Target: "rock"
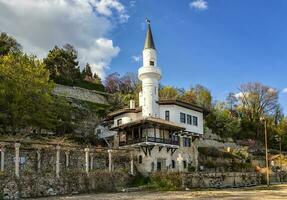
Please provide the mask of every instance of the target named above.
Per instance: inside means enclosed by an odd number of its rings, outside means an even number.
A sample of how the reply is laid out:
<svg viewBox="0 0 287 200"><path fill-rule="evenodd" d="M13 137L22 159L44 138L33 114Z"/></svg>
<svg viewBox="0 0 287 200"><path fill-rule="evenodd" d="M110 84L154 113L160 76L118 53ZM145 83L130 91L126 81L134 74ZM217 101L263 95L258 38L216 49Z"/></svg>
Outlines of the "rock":
<svg viewBox="0 0 287 200"><path fill-rule="evenodd" d="M50 196L55 196L56 194L56 193L53 188L49 188L47 191L47 194Z"/></svg>

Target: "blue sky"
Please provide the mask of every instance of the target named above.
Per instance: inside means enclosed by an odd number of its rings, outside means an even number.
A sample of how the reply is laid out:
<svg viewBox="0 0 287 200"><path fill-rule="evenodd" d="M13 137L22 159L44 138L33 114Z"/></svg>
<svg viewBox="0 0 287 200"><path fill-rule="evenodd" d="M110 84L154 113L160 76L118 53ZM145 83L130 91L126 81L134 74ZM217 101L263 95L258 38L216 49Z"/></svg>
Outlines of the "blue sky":
<svg viewBox="0 0 287 200"><path fill-rule="evenodd" d="M161 84L187 88L196 84L201 84L210 89L215 100L223 100L230 91L238 92L240 84L257 81L280 90L280 101L284 109L285 114L287 114L287 94L281 91L287 87L286 77L287 73L287 0L270 1L256 0L207 0L206 9L190 8L191 0L138 0L133 7L129 9L130 18L128 22L114 29L110 34L115 44L121 48L120 54L111 61L110 70L106 73L117 72L122 74L126 72L136 72L141 63L134 61L131 56L141 56L145 33L144 20L147 16L151 21L155 43L158 53L158 61L163 73Z"/></svg>
<svg viewBox="0 0 287 200"><path fill-rule="evenodd" d="M286 79L287 69L287 0L156 0L24 0L0 0L0 30L14 36L23 47L25 52L35 54L42 59L56 45L61 46L68 43L74 46L78 52L79 61L82 66L89 62L93 71L99 74L103 79L108 73L117 72L123 74L127 72L136 72L142 63L133 59L141 56L145 34L145 18L148 17L151 21L155 44L158 51L158 61L163 73L162 84L175 86L181 88L188 88L193 85L200 84L210 89L215 100L224 100L229 92L238 92L238 88L241 84L256 81L280 90L280 101L284 108L285 115L287 112L287 83ZM282 92L286 87L286 93Z"/></svg>

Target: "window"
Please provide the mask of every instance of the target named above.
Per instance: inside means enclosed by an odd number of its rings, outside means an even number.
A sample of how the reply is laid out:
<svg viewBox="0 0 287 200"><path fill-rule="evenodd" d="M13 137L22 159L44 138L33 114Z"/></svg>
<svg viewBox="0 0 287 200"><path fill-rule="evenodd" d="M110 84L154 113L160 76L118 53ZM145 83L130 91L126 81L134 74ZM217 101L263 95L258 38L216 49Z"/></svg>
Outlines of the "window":
<svg viewBox="0 0 287 200"><path fill-rule="evenodd" d="M174 170L175 166L175 160L172 160L172 167Z"/></svg>
<svg viewBox="0 0 287 200"><path fill-rule="evenodd" d="M198 118L195 116L193 116L193 124L194 126L198 126Z"/></svg>
<svg viewBox="0 0 287 200"><path fill-rule="evenodd" d="M97 134L101 134L101 129L97 129Z"/></svg>
<svg viewBox="0 0 287 200"><path fill-rule="evenodd" d="M139 158L138 163L141 164L142 162L142 155L139 155Z"/></svg>
<svg viewBox="0 0 287 200"><path fill-rule="evenodd" d="M183 146L186 147L190 147L191 145L191 139L189 138L184 137L183 140Z"/></svg>
<svg viewBox="0 0 287 200"><path fill-rule="evenodd" d="M191 126L192 122L192 116L187 114L187 124L190 124Z"/></svg>
<svg viewBox="0 0 287 200"><path fill-rule="evenodd" d="M150 61L150 65L153 66L154 66L154 61Z"/></svg>
<svg viewBox="0 0 287 200"><path fill-rule="evenodd" d="M165 120L169 121L170 119L170 114L169 110L166 110L165 113Z"/></svg>
<svg viewBox="0 0 287 200"><path fill-rule="evenodd" d="M182 123L186 123L186 114L184 113L180 113L180 122Z"/></svg>
<svg viewBox="0 0 287 200"><path fill-rule="evenodd" d="M151 171L154 171L155 166L153 165L155 165L153 161L151 164Z"/></svg>
<svg viewBox="0 0 287 200"><path fill-rule="evenodd" d="M185 161L183 161L183 167L185 170L187 166L187 162Z"/></svg>
<svg viewBox="0 0 287 200"><path fill-rule="evenodd" d="M118 126L122 124L122 119L118 119L117 122L117 124Z"/></svg>
<svg viewBox="0 0 287 200"><path fill-rule="evenodd" d="M173 135L172 138L172 143L176 145L179 143L178 140L178 136L177 135Z"/></svg>

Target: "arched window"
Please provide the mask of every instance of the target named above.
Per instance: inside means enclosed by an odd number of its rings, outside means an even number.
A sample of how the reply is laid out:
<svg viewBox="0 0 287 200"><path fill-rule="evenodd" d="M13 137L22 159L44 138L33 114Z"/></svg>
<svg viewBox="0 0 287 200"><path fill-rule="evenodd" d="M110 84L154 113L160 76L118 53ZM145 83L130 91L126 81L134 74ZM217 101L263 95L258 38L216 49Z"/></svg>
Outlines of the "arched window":
<svg viewBox="0 0 287 200"><path fill-rule="evenodd" d="M172 167L174 170L175 166L175 160L172 160Z"/></svg>
<svg viewBox="0 0 287 200"><path fill-rule="evenodd" d="M138 162L140 165L142 162L142 155L139 155Z"/></svg>
<svg viewBox="0 0 287 200"><path fill-rule="evenodd" d="M151 164L151 171L154 171L155 166L153 165L155 165L153 161Z"/></svg>
<svg viewBox="0 0 287 200"><path fill-rule="evenodd" d="M186 169L187 167L187 162L185 161L183 161L183 168Z"/></svg>

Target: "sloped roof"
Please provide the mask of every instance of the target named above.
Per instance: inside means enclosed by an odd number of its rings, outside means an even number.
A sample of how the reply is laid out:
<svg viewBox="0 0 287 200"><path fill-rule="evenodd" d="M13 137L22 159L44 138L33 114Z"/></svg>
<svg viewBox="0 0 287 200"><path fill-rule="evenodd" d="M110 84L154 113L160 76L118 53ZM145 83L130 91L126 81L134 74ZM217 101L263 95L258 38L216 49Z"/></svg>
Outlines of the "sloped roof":
<svg viewBox="0 0 287 200"><path fill-rule="evenodd" d="M148 23L148 27L146 35L144 49L155 49L155 46L152 34L150 23Z"/></svg>
<svg viewBox="0 0 287 200"><path fill-rule="evenodd" d="M185 130L185 127L182 126L173 122L161 119L161 118L150 117L146 117L144 118L140 118L136 120L132 121L128 123L122 124L118 126L112 127L111 130L114 130L123 129L127 127L130 127L135 126L141 124L153 124L157 126L161 126L175 130Z"/></svg>

